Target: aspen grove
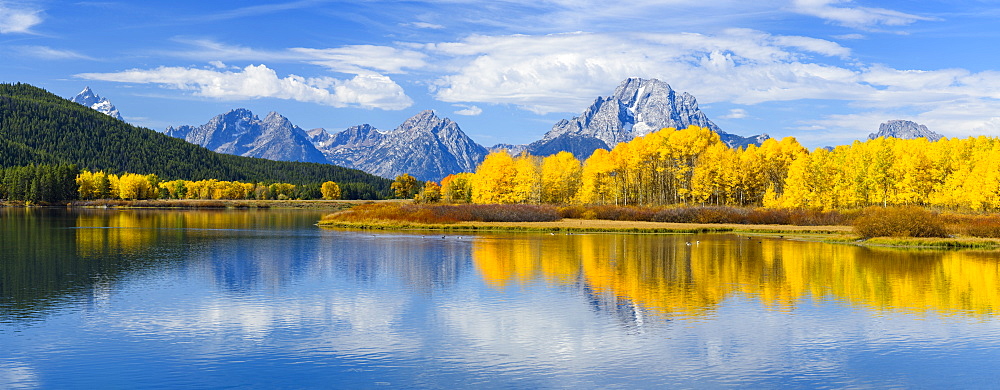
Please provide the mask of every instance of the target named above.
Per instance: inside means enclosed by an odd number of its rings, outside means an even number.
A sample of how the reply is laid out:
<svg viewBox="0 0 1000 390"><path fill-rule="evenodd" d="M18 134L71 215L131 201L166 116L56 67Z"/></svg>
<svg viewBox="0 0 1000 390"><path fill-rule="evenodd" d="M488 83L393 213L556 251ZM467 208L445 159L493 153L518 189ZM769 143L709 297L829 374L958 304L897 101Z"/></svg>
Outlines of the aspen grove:
<svg viewBox="0 0 1000 390"><path fill-rule="evenodd" d="M541 203L637 206L689 205L747 206L775 208L847 209L871 206L915 205L979 211L1000 209L1000 139L989 137L941 140L882 138L856 142L831 149L818 148L810 152L794 138L768 139L759 146L733 149L721 142L718 135L707 128L692 126L681 130L665 129L616 145L611 151L599 149L582 163L567 151L543 158L522 153L516 156L500 151L489 154L473 174L465 173L445 177L440 186L441 200L456 203L537 204Z"/></svg>

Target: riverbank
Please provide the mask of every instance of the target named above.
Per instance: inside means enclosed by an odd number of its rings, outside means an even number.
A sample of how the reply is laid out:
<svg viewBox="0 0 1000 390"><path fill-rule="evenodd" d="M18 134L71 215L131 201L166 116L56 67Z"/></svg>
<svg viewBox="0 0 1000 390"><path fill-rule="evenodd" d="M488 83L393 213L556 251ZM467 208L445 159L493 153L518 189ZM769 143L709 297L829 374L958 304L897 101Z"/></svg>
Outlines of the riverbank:
<svg viewBox="0 0 1000 390"><path fill-rule="evenodd" d="M160 199L156 200L92 200L50 204L43 204L20 202L6 202L0 203L0 207L55 207L78 208L155 209L307 209L328 210L333 212L345 209L361 203L372 202L367 200L219 200L175 199Z"/></svg>
<svg viewBox="0 0 1000 390"><path fill-rule="evenodd" d="M680 223L576 219L562 219L557 221L535 222L489 222L469 221L446 224L431 224L390 221L349 222L323 219L318 225L326 227L339 227L378 230L468 230L491 231L529 231L552 232L625 232L648 233L688 233L711 232L764 233L833 234L850 234L851 228L847 226L811 226L765 225L716 224Z"/></svg>
<svg viewBox="0 0 1000 390"><path fill-rule="evenodd" d="M430 224L386 221L349 222L323 219L317 224L322 227L370 230L430 230L454 232L463 231L504 232L596 233L658 233L662 234L719 233L735 233L759 236L877 247L940 249L984 249L995 250L1000 249L1000 240L994 239L970 237L935 238L906 238L882 237L863 240L854 234L851 226L806 226L782 225L671 223L659 222L567 219L545 222L482 222L472 221L444 224Z"/></svg>

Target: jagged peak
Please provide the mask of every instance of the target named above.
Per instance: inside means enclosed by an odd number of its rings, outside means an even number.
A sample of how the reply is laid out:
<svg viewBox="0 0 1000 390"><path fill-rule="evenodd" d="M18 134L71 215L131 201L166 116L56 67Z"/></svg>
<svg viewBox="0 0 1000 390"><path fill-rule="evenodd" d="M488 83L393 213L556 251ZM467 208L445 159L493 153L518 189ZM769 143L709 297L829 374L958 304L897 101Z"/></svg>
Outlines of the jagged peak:
<svg viewBox="0 0 1000 390"><path fill-rule="evenodd" d="M123 119L115 106L106 98L101 97L94 92L89 86L86 86L80 93L73 97L70 101L93 109L120 120L124 120Z"/></svg>
<svg viewBox="0 0 1000 390"><path fill-rule="evenodd" d="M868 139L875 139L881 137L891 137L905 139L926 138L931 141L936 141L944 137L944 136L928 129L925 125L919 124L913 121L896 119L881 124L877 133L870 133Z"/></svg>
<svg viewBox="0 0 1000 390"><path fill-rule="evenodd" d="M220 114L217 118L223 119L227 118L231 118L248 121L259 121L259 119L251 110L244 108L236 108L230 110L223 114Z"/></svg>
<svg viewBox="0 0 1000 390"><path fill-rule="evenodd" d="M263 121L268 123L279 122L286 122L290 123L290 120L286 117L282 115L275 111L270 111L265 117Z"/></svg>
<svg viewBox="0 0 1000 390"><path fill-rule="evenodd" d="M436 133L443 129L454 127L458 127L457 123L448 118L442 118L437 116L434 110L424 110L409 118L393 131L401 131L405 132L412 131L426 131Z"/></svg>

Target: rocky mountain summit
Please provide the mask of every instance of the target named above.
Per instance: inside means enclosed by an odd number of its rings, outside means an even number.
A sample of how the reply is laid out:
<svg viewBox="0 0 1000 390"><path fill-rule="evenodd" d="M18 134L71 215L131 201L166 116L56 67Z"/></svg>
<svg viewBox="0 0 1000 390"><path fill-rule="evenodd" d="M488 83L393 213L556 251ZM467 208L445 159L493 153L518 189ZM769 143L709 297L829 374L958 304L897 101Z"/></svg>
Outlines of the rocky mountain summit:
<svg viewBox="0 0 1000 390"><path fill-rule="evenodd" d="M414 115L392 131L382 132L368 125L355 126L332 135L320 128L309 131L315 143L331 163L359 169L384 177L394 177L407 172L421 180L439 181L447 175L460 172L472 172L485 157L488 152L484 147L476 143L463 132L455 122L447 118L440 118L430 109Z"/></svg>
<svg viewBox="0 0 1000 390"><path fill-rule="evenodd" d="M869 134L868 139L875 139L879 137L891 137L903 139L907 139L926 138L930 141L937 141L945 136L931 131L924 125L918 124L912 121L904 120L891 120L881 124L878 132Z"/></svg>
<svg viewBox="0 0 1000 390"><path fill-rule="evenodd" d="M116 107L106 98L101 97L92 91L92 89L88 86L83 90L71 99L71 101L93 109L110 116L116 119L124 121Z"/></svg>
<svg viewBox="0 0 1000 390"><path fill-rule="evenodd" d="M556 123L542 139L526 146L529 152L536 155L550 155L564 150L572 152L579 158L585 158L599 148L610 149L616 145L664 128L682 129L692 125L709 128L719 134L722 141L731 147L744 147L750 144L759 144L770 137L765 134L748 137L743 137L723 132L699 108L695 97L687 93L678 93L666 83L656 79L629 78L623 81L611 96L600 97L578 117Z"/></svg>
<svg viewBox="0 0 1000 390"><path fill-rule="evenodd" d="M262 120L247 109L235 109L211 119L208 123L197 127L191 126L169 127L165 130L166 134L207 148L216 152L275 160L326 163L327 161L323 154L313 145L305 131L294 125L286 118L275 112L271 112Z"/></svg>

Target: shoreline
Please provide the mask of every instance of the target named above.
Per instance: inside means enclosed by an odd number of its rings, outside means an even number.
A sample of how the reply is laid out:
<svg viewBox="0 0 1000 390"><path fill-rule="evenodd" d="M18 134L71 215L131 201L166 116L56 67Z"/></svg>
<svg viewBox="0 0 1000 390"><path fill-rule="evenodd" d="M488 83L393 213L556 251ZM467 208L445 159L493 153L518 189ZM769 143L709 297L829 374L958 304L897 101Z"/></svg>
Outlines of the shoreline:
<svg viewBox="0 0 1000 390"><path fill-rule="evenodd" d="M311 209L337 211L362 203L372 201L364 200L210 200L188 199L159 199L155 200L98 200L74 201L52 204L28 204L24 202L0 202L0 208L71 208L94 209L202 209Z"/></svg>
<svg viewBox="0 0 1000 390"><path fill-rule="evenodd" d="M451 224L428 224L391 221L349 222L339 221L319 221L318 226L329 227L354 228L368 230L454 230L499 231L578 232L625 232L648 233L779 233L820 234L843 234L852 232L850 226L817 226L771 225L713 224L681 223L584 219L573 219L565 218L558 221L544 222L490 222L468 221Z"/></svg>
<svg viewBox="0 0 1000 390"><path fill-rule="evenodd" d="M737 233L772 237L871 247L883 247L907 249L929 249L952 250L963 249L1000 250L1000 240L970 237L939 238L879 237L863 240L854 234L851 226L752 225L732 224L707 224L573 219L563 219L551 222L486 222L470 221L451 224L426 224L389 221L350 222L322 220L316 225L325 228L340 228L356 230L443 231L454 232L461 231L484 232L551 232L667 234L722 233Z"/></svg>

